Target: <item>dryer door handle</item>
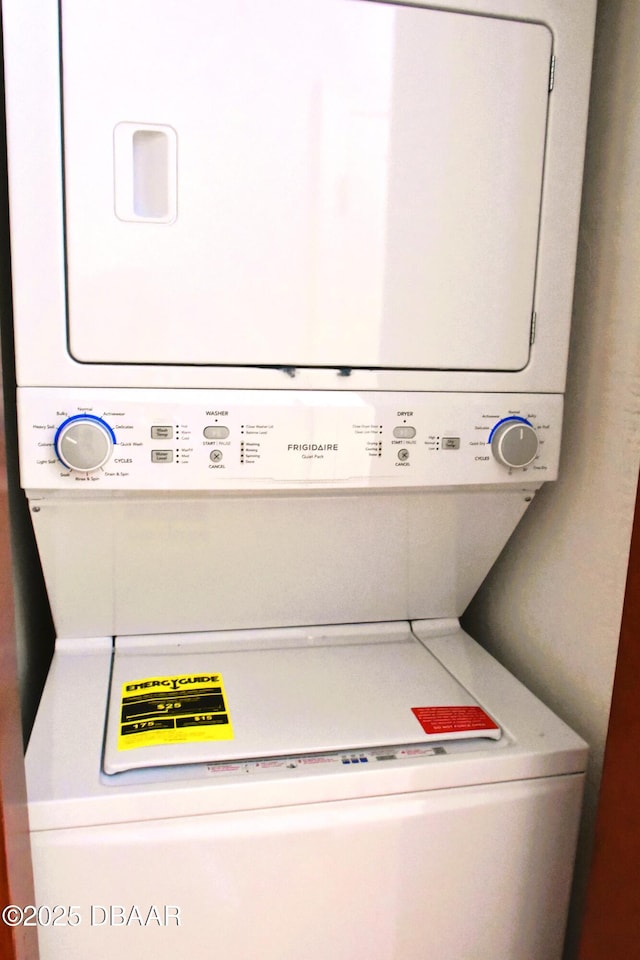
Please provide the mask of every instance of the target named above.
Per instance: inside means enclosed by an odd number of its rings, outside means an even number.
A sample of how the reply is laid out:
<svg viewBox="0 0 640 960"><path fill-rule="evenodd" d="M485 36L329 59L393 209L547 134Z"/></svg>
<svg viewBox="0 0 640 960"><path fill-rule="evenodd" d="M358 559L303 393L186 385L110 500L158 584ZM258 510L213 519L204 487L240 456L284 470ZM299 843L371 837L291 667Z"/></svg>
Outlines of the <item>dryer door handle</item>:
<svg viewBox="0 0 640 960"><path fill-rule="evenodd" d="M167 126L123 122L116 125L114 132L114 203L116 216L121 220L131 222L172 223L177 217L177 136L174 128Z"/></svg>

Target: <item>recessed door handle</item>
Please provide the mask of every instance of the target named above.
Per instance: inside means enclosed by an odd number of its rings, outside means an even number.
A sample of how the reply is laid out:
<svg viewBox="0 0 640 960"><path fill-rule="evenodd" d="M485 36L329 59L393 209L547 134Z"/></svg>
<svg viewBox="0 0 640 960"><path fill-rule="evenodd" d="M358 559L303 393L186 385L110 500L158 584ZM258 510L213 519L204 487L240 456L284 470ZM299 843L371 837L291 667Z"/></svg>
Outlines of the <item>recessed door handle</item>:
<svg viewBox="0 0 640 960"><path fill-rule="evenodd" d="M125 221L139 221L159 223L172 223L177 217L177 138L175 130L169 126L120 122L114 129L114 201L116 217Z"/></svg>

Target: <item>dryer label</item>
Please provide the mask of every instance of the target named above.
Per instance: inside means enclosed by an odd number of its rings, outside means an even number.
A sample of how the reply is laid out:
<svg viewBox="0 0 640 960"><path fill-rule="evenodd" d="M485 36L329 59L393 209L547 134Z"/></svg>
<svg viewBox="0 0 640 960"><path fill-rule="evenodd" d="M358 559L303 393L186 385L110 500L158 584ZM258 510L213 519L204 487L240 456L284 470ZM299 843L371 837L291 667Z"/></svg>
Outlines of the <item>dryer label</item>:
<svg viewBox="0 0 640 960"><path fill-rule="evenodd" d="M233 739L233 731L221 674L211 673L154 677L134 679L122 685L118 742L118 751L158 745Z"/></svg>

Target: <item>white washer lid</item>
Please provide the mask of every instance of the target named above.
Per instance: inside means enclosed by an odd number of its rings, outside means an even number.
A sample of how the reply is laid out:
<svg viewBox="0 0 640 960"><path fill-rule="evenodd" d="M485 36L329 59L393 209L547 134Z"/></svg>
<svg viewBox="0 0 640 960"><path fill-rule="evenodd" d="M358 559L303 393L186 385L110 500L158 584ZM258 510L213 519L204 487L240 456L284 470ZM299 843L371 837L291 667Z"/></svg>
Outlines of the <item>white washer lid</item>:
<svg viewBox="0 0 640 960"><path fill-rule="evenodd" d="M197 644L173 640L173 649L165 642L115 651L105 740L104 771L111 774L142 767L274 757L478 737L501 738L501 729L476 701L413 635L406 623L342 628L316 628L310 631L264 631L264 645L255 631L248 646L221 644L215 634L199 636Z"/></svg>

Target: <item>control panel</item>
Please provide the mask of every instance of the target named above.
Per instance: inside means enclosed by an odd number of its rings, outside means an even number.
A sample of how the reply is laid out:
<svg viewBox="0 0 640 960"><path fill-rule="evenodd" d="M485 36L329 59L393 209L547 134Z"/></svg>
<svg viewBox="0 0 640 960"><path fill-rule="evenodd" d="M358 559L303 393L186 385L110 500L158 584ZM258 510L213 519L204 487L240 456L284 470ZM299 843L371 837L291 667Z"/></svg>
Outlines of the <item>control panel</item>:
<svg viewBox="0 0 640 960"><path fill-rule="evenodd" d="M309 391L120 390L100 389L22 388L18 392L21 482L26 489L191 490L423 487L486 484L537 484L557 476L563 399L560 395L448 393L361 393Z"/></svg>

